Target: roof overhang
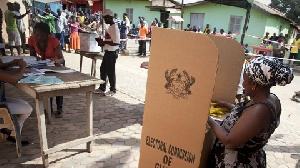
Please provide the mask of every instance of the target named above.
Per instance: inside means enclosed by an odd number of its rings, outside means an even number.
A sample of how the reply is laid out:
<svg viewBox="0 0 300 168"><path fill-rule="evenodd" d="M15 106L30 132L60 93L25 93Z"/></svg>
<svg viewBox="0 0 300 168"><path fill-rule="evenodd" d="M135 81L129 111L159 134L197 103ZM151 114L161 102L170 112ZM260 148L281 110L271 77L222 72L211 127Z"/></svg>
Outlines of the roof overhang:
<svg viewBox="0 0 300 168"><path fill-rule="evenodd" d="M205 3L209 2L213 3L226 5L231 6L239 7L241 8L248 9L253 4L253 0L184 0L184 6L191 6ZM182 0L172 0L178 2L173 4L177 5L176 6L177 9L181 4Z"/></svg>

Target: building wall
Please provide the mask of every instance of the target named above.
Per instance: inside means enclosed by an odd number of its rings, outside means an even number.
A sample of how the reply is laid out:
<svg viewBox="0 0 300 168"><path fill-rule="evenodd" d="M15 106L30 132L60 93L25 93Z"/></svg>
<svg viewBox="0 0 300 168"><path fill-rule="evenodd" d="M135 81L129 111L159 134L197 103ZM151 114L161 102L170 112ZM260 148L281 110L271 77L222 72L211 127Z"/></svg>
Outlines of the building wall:
<svg viewBox="0 0 300 168"><path fill-rule="evenodd" d="M17 2L19 3L21 7L20 12L22 14L24 14L26 11L25 7L22 2L22 0L1 0L0 7L3 13L3 24L2 26L3 38L6 43L8 42L8 39L6 31L6 25L4 16L4 12L7 10L7 6L6 3L9 2L13 2L11 3ZM28 15L23 18L25 25L26 29L27 27L26 35L27 39L29 37L28 24Z"/></svg>
<svg viewBox="0 0 300 168"><path fill-rule="evenodd" d="M154 19L155 18L159 19L160 21L160 12L158 11L150 11L150 9L145 7L146 6L151 6L151 2L149 1L131 1L113 0L105 0L106 4L105 8L108 9L112 10L115 13L117 13L119 18L122 19L122 15L126 12L126 8L133 8L133 24L137 25L138 23L138 16L143 16L149 25Z"/></svg>
<svg viewBox="0 0 300 168"><path fill-rule="evenodd" d="M247 34L259 37L264 37L266 31L265 29L268 17L271 17L267 15L266 14L261 12L254 8L252 8L250 14L250 20L248 24L248 29L246 32ZM261 40L259 39L254 38L247 36L245 36L244 44L248 44L249 46L253 45L257 45L261 43Z"/></svg>
<svg viewBox="0 0 300 168"><path fill-rule="evenodd" d="M277 33L275 34L279 35L279 33L288 34L290 26L289 22L285 20L275 16L272 16L267 19L266 27L266 31L269 31L272 36L273 33ZM281 32L280 29L280 25L281 27Z"/></svg>
<svg viewBox="0 0 300 168"><path fill-rule="evenodd" d="M204 13L204 18L203 27L205 28L206 24L210 24L211 32L215 26L218 32L222 29L227 33L228 33L230 21L230 15L242 16L242 21L240 31L241 34L243 29L246 13L246 9L229 6L217 4L210 3L196 6L186 7L185 6L184 11L183 20L184 18L183 28L186 28L186 25L191 23L190 18L191 13ZM246 32L247 34L259 37L263 37L267 30L271 35L275 32L278 36L279 29L281 24L282 30L281 28L281 33L288 34L290 29L290 25L289 22L282 18L264 13L260 11L255 8L251 8L250 19L248 25L248 29ZM244 44L248 44L249 46L254 45L260 45L261 40L246 36L245 37ZM235 36L236 40L240 42L241 36ZM178 14L169 14L172 16L178 16ZM191 24L192 28L194 26Z"/></svg>
<svg viewBox="0 0 300 168"><path fill-rule="evenodd" d="M228 33L230 19L230 15L241 16L242 16L241 31L242 33L242 30L244 23L246 13L246 9L229 6L217 4L209 3L210 4L205 4L196 6L186 7L184 9L184 13L183 17L184 21L184 25L183 28L185 28L187 24L190 24L190 14L193 13L204 13L204 17L203 26L201 27L205 28L206 24L210 24L211 32L215 26L216 28L219 33L220 29L224 29L225 33ZM240 36L239 36L235 38L239 41L240 41Z"/></svg>

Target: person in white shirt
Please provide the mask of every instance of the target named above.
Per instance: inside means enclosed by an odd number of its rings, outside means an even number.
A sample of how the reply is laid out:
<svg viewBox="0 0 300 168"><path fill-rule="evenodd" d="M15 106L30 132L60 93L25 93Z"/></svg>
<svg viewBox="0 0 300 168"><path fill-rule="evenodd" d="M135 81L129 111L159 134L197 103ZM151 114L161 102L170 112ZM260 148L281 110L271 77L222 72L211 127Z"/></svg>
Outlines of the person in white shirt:
<svg viewBox="0 0 300 168"><path fill-rule="evenodd" d="M26 36L25 34L26 30L25 24L23 20L23 18L19 19L16 19L16 21L17 25L21 40L21 46L23 50L23 54L27 53L25 52ZM16 16L21 16L20 11L20 4L18 2L14 2L15 12L14 12Z"/></svg>
<svg viewBox="0 0 300 168"><path fill-rule="evenodd" d="M65 43L64 39L65 37L65 33L64 29L68 26L67 25L66 17L62 15L62 13L61 9L57 9L58 18L55 19L55 26L56 32L55 37L60 41L61 49L64 50L65 48Z"/></svg>
<svg viewBox="0 0 300 168"><path fill-rule="evenodd" d="M120 40L120 32L118 26L114 21L113 19L113 15L114 15L112 11L108 9L103 14L103 18L106 24L110 24L106 31L104 40L100 39L97 40L99 46L103 46L104 52L105 52L100 68L100 76L101 80L106 81L107 75L109 80L110 86L110 91L105 93L106 87L106 83L100 85L100 87L94 92L100 94L103 96L107 95L112 96L116 93L116 83L115 66L116 60L118 56L117 49L119 48Z"/></svg>
<svg viewBox="0 0 300 168"><path fill-rule="evenodd" d="M227 35L224 31L224 29L220 29L220 36L227 36Z"/></svg>

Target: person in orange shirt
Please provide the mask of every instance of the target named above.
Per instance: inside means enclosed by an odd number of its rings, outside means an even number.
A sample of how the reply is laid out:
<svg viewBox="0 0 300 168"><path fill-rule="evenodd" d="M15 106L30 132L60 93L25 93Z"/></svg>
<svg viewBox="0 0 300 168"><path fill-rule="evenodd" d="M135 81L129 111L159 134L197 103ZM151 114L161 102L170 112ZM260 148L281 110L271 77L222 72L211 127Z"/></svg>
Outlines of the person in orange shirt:
<svg viewBox="0 0 300 168"><path fill-rule="evenodd" d="M144 22L139 23L141 24L141 27L139 29L139 33L140 37L139 42L139 54L137 55L142 56L140 55L146 56L146 36L148 33L148 29L144 26Z"/></svg>

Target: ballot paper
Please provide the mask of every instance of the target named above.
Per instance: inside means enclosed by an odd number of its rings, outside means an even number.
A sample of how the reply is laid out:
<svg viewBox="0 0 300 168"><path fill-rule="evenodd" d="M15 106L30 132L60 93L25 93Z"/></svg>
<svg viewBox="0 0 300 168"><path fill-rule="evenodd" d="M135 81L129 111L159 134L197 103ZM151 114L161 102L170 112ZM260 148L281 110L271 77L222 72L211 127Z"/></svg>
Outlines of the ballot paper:
<svg viewBox="0 0 300 168"><path fill-rule="evenodd" d="M18 83L24 83L39 84L46 85L59 84L63 83L63 81L55 76L47 76L42 75L38 76L29 76L20 80Z"/></svg>

